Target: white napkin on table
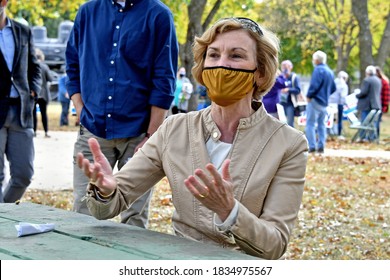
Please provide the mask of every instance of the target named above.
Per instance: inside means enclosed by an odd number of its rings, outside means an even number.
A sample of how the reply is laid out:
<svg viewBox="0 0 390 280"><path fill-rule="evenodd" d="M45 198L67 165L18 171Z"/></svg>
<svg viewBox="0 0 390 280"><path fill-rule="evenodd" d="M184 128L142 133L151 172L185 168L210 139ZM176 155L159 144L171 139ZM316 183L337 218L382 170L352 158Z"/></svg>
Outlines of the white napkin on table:
<svg viewBox="0 0 390 280"><path fill-rule="evenodd" d="M35 224L23 222L21 222L17 225L15 225L15 227L17 231L17 235L18 237L35 234L42 233L54 230L54 226L55 227L53 223L41 224Z"/></svg>

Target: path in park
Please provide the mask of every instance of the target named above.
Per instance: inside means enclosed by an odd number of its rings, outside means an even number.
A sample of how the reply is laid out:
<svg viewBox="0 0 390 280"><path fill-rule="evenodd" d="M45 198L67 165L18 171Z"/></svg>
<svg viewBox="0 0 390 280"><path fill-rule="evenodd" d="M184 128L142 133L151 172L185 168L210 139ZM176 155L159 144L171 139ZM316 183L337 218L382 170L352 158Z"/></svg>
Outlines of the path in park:
<svg viewBox="0 0 390 280"><path fill-rule="evenodd" d="M77 136L77 132L50 131L51 138L44 138L44 135L42 131L38 131L38 136L34 139L35 143L35 174L30 188L46 190L67 190L72 189L73 165L73 146ZM324 156L367 157L379 157L387 159L390 159L390 151L356 150L339 150L325 149Z"/></svg>

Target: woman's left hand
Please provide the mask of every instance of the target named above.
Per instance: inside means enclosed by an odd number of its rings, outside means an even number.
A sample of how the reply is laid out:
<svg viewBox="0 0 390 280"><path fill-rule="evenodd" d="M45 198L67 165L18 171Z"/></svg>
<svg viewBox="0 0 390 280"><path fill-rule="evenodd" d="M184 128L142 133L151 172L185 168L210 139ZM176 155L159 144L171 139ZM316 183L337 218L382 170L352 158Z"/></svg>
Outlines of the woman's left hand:
<svg viewBox="0 0 390 280"><path fill-rule="evenodd" d="M190 175L184 182L189 191L206 207L216 213L222 221L226 220L234 206L235 202L233 191L233 185L229 171L230 160L226 159L222 166L222 173L221 175L212 163L205 165L209 175L202 169L196 169L195 174L200 180L197 179L194 175Z"/></svg>

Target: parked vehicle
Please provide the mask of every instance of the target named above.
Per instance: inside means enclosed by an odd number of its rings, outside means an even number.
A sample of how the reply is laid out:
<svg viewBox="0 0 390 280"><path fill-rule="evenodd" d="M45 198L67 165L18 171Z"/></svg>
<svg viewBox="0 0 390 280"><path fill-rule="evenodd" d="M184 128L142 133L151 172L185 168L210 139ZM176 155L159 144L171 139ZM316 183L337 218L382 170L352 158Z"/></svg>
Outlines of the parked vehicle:
<svg viewBox="0 0 390 280"><path fill-rule="evenodd" d="M57 38L47 38L47 30L45 26L36 26L32 27L32 31L33 35L34 43L37 48L41 49L45 56L45 63L49 65L50 68L55 68L60 69L65 63L65 53L67 42L69 38L70 33L73 26L73 21L64 21L59 24L58 30L58 34Z"/></svg>
<svg viewBox="0 0 390 280"><path fill-rule="evenodd" d="M73 24L73 21L64 21L59 24L58 29L58 34L57 38L47 38L47 30L45 26L36 26L32 27L33 38L35 47L41 49L45 56L45 63L50 67L52 75L54 79L50 84L50 93L53 101L57 101L58 89L58 77L64 72L65 66L65 55L66 47Z"/></svg>

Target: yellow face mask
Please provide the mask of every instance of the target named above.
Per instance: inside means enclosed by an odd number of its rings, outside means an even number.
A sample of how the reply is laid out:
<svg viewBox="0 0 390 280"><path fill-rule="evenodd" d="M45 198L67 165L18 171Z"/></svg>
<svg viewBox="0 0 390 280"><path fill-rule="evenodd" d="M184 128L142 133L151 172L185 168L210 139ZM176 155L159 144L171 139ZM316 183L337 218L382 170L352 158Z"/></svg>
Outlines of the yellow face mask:
<svg viewBox="0 0 390 280"><path fill-rule="evenodd" d="M205 86L206 86L209 97L212 101L221 106L228 106L235 103L245 97L254 86L254 73L256 69L252 70L236 69L232 68L218 67L210 67L208 68L204 68L202 74L202 78Z"/></svg>

